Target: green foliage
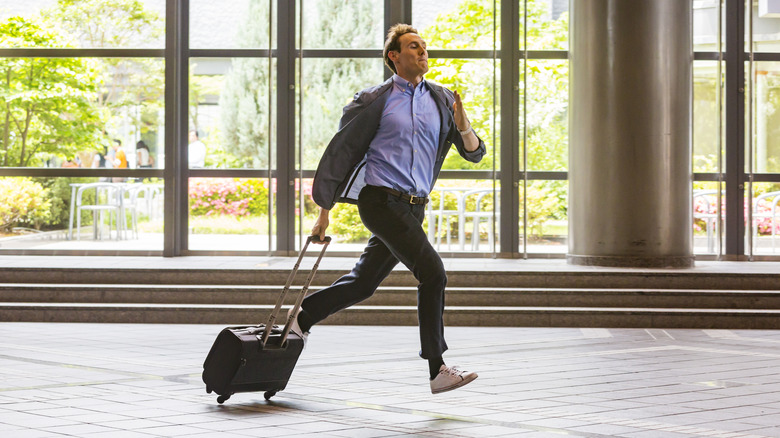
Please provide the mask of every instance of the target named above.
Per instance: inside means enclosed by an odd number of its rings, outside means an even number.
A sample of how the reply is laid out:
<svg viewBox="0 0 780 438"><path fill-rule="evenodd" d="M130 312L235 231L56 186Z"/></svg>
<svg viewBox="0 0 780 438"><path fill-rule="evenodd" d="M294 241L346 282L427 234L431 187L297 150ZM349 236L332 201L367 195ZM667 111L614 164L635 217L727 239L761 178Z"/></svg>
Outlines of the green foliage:
<svg viewBox="0 0 780 438"><path fill-rule="evenodd" d="M164 21L159 14L146 8L141 0L58 0L56 5L42 12L48 26L59 30L59 34L70 40L71 44L81 47L108 48L128 48L163 47ZM118 131L120 126L130 119L143 136L157 129L158 113L163 109L164 77L164 64L158 60L138 58L103 58L96 65L98 76L92 83L100 90L93 103L99 110L104 120L103 127L111 131ZM97 145L93 145L91 149L102 149Z"/></svg>
<svg viewBox="0 0 780 438"><path fill-rule="evenodd" d="M9 231L14 225L25 224L38 228L48 219L50 203L47 199L48 193L44 187L28 178L0 178L0 231Z"/></svg>
<svg viewBox="0 0 780 438"><path fill-rule="evenodd" d="M528 143L528 167L533 170L566 170L568 158L567 118L568 102L568 63L557 61L529 61L527 67L528 78L521 77L520 91L525 97ZM494 114L494 90L498 92L498 83L494 88L493 66L492 61L480 61L457 59L432 59L429 64L431 68L426 78L458 91L464 99L464 106L475 130L486 143L489 148L496 147L496 155L500 156L499 144L492 145L494 123L497 129L500 121L500 105ZM494 28L492 0L466 0L458 4L455 10L437 17L435 24L421 31L430 46L451 49L487 48L492 46ZM547 49L565 49L568 37L568 14L564 14L557 20L548 20L547 2L528 2L528 34L529 46ZM492 169L493 163L491 150L480 163L470 163L461 159L455 154L450 154L444 164L444 169ZM496 22L495 33L500 36L500 22Z"/></svg>
<svg viewBox="0 0 780 438"><path fill-rule="evenodd" d="M84 47L105 47L124 48L131 47L138 48L154 46L162 48L164 44L161 38L164 33L163 21L159 14L146 9L143 2L139 0L59 0L53 8L43 11L42 14L52 26L56 26L62 35L68 35L72 43Z"/></svg>
<svg viewBox="0 0 780 438"><path fill-rule="evenodd" d="M223 87L219 95L220 119L219 136L216 143L222 145L219 161L230 167L268 168L269 126L269 63L268 59L252 58L234 58L232 62L231 69L225 76ZM253 48L269 47L267 28L256 24L269 22L267 1L257 0L250 0L247 17L239 26L237 34L240 35L240 47ZM205 85L194 79L190 80L196 87ZM198 127L196 117L192 124Z"/></svg>
<svg viewBox="0 0 780 438"><path fill-rule="evenodd" d="M527 192L527 231L530 239L542 239L544 232L544 223L550 220L559 220L566 219L567 194L566 193L566 181L533 181L528 185ZM520 198L522 203L522 191L521 189Z"/></svg>
<svg viewBox="0 0 780 438"><path fill-rule="evenodd" d="M232 167L268 168L269 65L267 59L239 58L233 60L231 69L226 76L220 96L220 135L218 141L223 147L218 161ZM347 59L313 59L305 59L301 66L303 79L300 85L303 97L302 136L297 143L303 145L303 168L314 169L325 147L337 128L342 108L351 98L355 92L382 80L381 62L377 60ZM363 48L376 46L374 39L382 23L373 20L373 11L382 4L378 1L349 3L338 0L324 0L305 5L303 20L305 47L344 48ZM246 20L238 26L242 47L268 47L268 30L256 24L267 22L267 1L251 0ZM344 31L344 23L349 23L350 31Z"/></svg>
<svg viewBox="0 0 780 438"><path fill-rule="evenodd" d="M338 203L330 212L330 225L329 230L334 234L339 235L339 240L346 243L366 241L371 235L370 231L363 225L359 215L358 209L356 205L344 203Z"/></svg>
<svg viewBox="0 0 780 438"><path fill-rule="evenodd" d="M268 201L269 195L265 180L253 179L251 180L241 180L238 186L239 196L247 197L249 201L247 208L250 215L256 216L268 214Z"/></svg>
<svg viewBox="0 0 780 438"><path fill-rule="evenodd" d="M350 102L357 91L382 82L383 62L377 59L308 59L303 62L303 80L301 85L303 94L302 135L300 142L303 146L303 168L311 169L315 168L328 143L337 129L343 106ZM382 1L344 2L340 0L324 0L308 5L304 12L304 43L306 47L329 48L365 48L378 47L377 35L382 33L381 20L375 20L375 11L382 8ZM349 23L349 30L345 31L344 23Z"/></svg>
<svg viewBox="0 0 780 438"><path fill-rule="evenodd" d="M102 125L100 115L93 104L97 96L97 72L94 61L82 58L0 58L0 166L18 166L41 165L44 157L53 154L72 156L86 144L96 143ZM0 24L0 46L12 45L21 41L31 41L40 47L63 47L58 36L45 28L44 24L18 17L12 17Z"/></svg>

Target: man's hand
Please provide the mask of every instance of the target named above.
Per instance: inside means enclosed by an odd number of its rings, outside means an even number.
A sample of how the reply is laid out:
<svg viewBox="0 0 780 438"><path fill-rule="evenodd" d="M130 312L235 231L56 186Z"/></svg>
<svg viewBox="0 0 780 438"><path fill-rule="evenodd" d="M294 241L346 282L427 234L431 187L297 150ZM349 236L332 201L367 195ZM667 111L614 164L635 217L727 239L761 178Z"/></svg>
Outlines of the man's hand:
<svg viewBox="0 0 780 438"><path fill-rule="evenodd" d="M454 95L455 99L453 104L454 118L456 126L459 131L464 131L468 130L471 126L462 103L460 95L457 91L454 91Z"/></svg>
<svg viewBox="0 0 780 438"><path fill-rule="evenodd" d="M463 144L465 149L470 152L476 151L479 147L479 140L472 129L461 100L460 94L456 91L454 91L454 95L455 99L453 104L454 120L457 128L461 133L463 140Z"/></svg>
<svg viewBox="0 0 780 438"><path fill-rule="evenodd" d="M319 242L313 242L320 244L324 243L326 232L329 225L329 210L324 209L320 207L320 212L311 233L312 236L319 236Z"/></svg>

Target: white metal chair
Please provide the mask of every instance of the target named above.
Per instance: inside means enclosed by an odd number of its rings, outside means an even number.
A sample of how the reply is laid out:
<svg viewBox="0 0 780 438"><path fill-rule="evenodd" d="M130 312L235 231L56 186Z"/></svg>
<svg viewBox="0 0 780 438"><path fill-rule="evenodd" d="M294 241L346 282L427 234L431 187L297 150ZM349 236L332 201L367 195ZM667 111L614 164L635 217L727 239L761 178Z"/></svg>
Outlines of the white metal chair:
<svg viewBox="0 0 780 438"><path fill-rule="evenodd" d="M756 197L753 203L752 219L753 225L753 235L755 243L759 231L758 222L764 219L768 219L771 227L771 242L772 252L775 253L775 237L777 233L777 225L780 224L780 210L777 205L780 203L780 191L774 191L765 193Z"/></svg>
<svg viewBox="0 0 780 438"><path fill-rule="evenodd" d="M694 210L693 215L694 219L702 219L705 223L707 238L707 252L711 253L715 252L715 242L720 228L720 224L718 220L717 207L717 190L693 190L693 200ZM702 211L697 212L695 209L697 197L702 204Z"/></svg>
<svg viewBox="0 0 780 438"><path fill-rule="evenodd" d="M428 234L430 242L435 245L437 250L440 249L442 241L442 230L446 234L447 248L451 251L451 221L453 217L458 217L458 235L459 247L463 250L464 242L463 202L462 193L465 189L455 188L442 188L434 190L439 192L440 196L438 206L433 206L433 202L429 202L427 206L428 224ZM455 197L457 206L454 210L445 208L448 198Z"/></svg>
<svg viewBox="0 0 780 438"><path fill-rule="evenodd" d="M75 199L75 211L77 222L77 240L80 240L81 218L81 213L83 210L92 212L93 216L93 238L97 240L102 233L102 226L104 213L108 214L108 230L110 239L113 218L113 225L116 229L116 239L120 240L122 219L121 218L122 204L121 185L105 182L100 182L82 185L78 189ZM93 197L85 197L84 195L91 191L95 194ZM85 203L91 198L93 204Z"/></svg>
<svg viewBox="0 0 780 438"><path fill-rule="evenodd" d="M499 205L493 197L493 188L485 188L481 189L476 189L465 192L462 197L463 201L463 218L464 226L467 219L472 219L471 251L478 251L480 243L480 231L483 220L487 223L488 246L492 249L495 239L493 222L494 216L497 221L499 216L498 205ZM475 198L475 206L474 211L465 211L469 204L469 198ZM493 200L493 208L496 208L495 214L489 206L488 200Z"/></svg>
<svg viewBox="0 0 780 438"><path fill-rule="evenodd" d="M139 194L146 193L146 187L142 184L134 184L124 187L122 197L122 208L121 219L124 224L126 220L127 213L129 213L131 218L131 223L129 229L126 225L121 228L126 231L130 231L132 236L137 239L139 237L138 232L138 212L140 205Z"/></svg>

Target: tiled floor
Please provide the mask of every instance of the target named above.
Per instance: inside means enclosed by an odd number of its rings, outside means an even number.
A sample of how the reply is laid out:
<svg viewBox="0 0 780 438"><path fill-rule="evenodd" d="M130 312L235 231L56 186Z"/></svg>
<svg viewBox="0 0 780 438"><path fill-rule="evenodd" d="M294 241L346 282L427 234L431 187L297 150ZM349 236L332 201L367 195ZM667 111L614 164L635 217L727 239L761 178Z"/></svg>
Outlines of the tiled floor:
<svg viewBox="0 0 780 438"><path fill-rule="evenodd" d="M203 360L220 326L2 323L0 327L0 435L8 438L61 436L96 437L271 437L296 436L351 437L515 437L780 437L780 331L488 328L447 327L446 331L451 350L444 355L448 363L479 371L480 379L459 390L434 396L429 392L425 362L416 356L418 339L415 327L316 326L287 388L267 403L260 393L236 394L221 407L206 391L200 377Z"/></svg>

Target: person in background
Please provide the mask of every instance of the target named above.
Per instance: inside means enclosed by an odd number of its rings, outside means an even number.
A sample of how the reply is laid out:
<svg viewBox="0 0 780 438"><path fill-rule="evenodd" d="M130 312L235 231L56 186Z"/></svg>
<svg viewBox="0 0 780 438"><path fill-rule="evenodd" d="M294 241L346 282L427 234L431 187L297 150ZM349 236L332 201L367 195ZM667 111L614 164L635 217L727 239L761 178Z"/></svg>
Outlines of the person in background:
<svg viewBox="0 0 780 438"><path fill-rule="evenodd" d="M150 152L149 148L143 140L137 142L136 147L136 162L139 168L152 168L154 163L154 159Z"/></svg>
<svg viewBox="0 0 780 438"><path fill-rule="evenodd" d="M92 164L92 168L106 168L113 167L111 161L107 159L108 151L108 147L104 146L102 152L97 152L94 157Z"/></svg>
<svg viewBox="0 0 780 438"><path fill-rule="evenodd" d="M189 130L188 160L190 168L201 168L205 167L206 149L205 144L200 141L198 133L196 129Z"/></svg>
<svg viewBox="0 0 780 438"><path fill-rule="evenodd" d="M128 168L128 163L126 155L122 147L122 142L118 139L114 139L114 143L112 145L114 152L113 167L115 168L124 169ZM127 178L123 177L113 177L111 181L117 183L127 181Z"/></svg>
<svg viewBox="0 0 780 438"><path fill-rule="evenodd" d="M114 168L128 168L128 163L127 159L126 154L123 150L121 140L115 138L112 146L114 150L114 157L113 162Z"/></svg>
<svg viewBox="0 0 780 438"><path fill-rule="evenodd" d="M77 159L71 158L62 163L61 167L64 168L76 168L80 167L79 162L78 164Z"/></svg>

